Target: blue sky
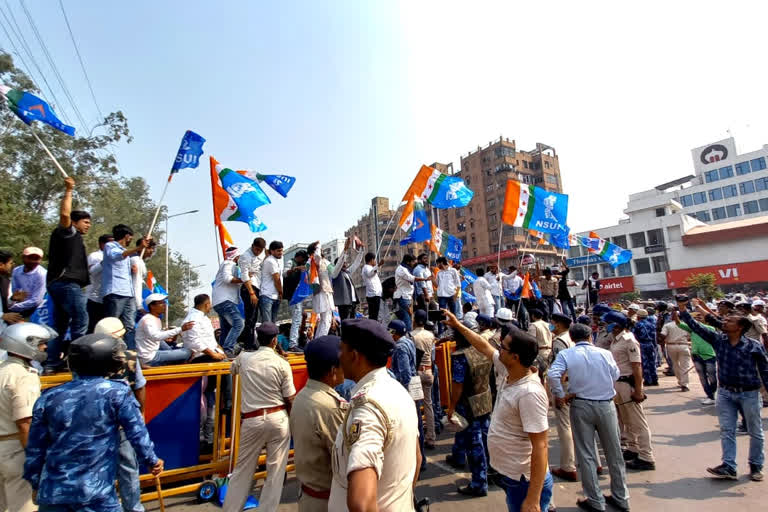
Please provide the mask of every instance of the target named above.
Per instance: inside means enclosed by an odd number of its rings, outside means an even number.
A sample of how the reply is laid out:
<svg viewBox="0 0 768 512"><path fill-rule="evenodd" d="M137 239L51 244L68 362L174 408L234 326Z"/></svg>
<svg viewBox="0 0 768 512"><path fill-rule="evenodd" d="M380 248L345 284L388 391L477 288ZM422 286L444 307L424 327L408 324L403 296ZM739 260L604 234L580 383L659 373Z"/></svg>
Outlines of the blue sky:
<svg viewBox="0 0 768 512"><path fill-rule="evenodd" d="M102 111L122 110L127 116L135 142L115 148L123 174L144 176L157 199L184 131L190 128L207 138L205 161L198 170L183 170L173 181L167 197L170 213L199 209L201 213L171 220L171 246L202 268L203 281L209 281L216 268L207 159L212 154L225 166L294 175L298 180L287 200L272 194L273 203L259 212L269 228L264 237L290 243L337 237L365 212L374 194L399 199L422 163L452 162L459 168L459 156L502 135L517 140L519 149L532 149L539 140L557 148L566 192L571 194L569 224L578 231L618 221L628 194L691 173L690 149L723 138L730 128L744 151L766 144L765 71L761 61L766 6L746 3L647 4L641 9L606 1L590 7L564 2L520 6L509 2L210 2L194 1L64 2ZM88 124L98 119L57 2L26 2ZM40 63L52 78L18 1L3 4L12 9ZM245 224L228 224L237 244L246 246L252 237ZM0 47L10 46L0 31Z"/></svg>

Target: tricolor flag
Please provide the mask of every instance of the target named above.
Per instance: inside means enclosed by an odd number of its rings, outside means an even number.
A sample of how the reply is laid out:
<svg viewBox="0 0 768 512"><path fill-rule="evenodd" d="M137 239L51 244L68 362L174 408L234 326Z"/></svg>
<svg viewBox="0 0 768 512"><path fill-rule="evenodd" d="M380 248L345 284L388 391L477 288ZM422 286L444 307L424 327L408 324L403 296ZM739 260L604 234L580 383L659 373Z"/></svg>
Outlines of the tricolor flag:
<svg viewBox="0 0 768 512"><path fill-rule="evenodd" d="M438 254L445 256L448 259L454 261L460 261L463 247L463 242L458 238L451 235L439 228L433 225L431 231L430 249Z"/></svg>
<svg viewBox="0 0 768 512"><path fill-rule="evenodd" d="M602 259L610 264L614 268L622 264L627 263L632 259L632 251L621 247L598 237L593 237L594 232L590 232L590 237L581 237L579 241L582 245L588 249L590 253L596 253Z"/></svg>
<svg viewBox="0 0 768 512"><path fill-rule="evenodd" d="M407 202L401 218L400 227L406 232L412 220L414 206L413 198L418 197L427 202L437 209L454 208L466 206L471 200L473 196L473 191L469 189L460 177L446 175L431 167L423 165L407 191L403 197L402 202Z"/></svg>
<svg viewBox="0 0 768 512"><path fill-rule="evenodd" d="M153 274L152 271L148 271L147 274L146 286L150 293L159 293L167 295L167 291L158 283Z"/></svg>
<svg viewBox="0 0 768 512"><path fill-rule="evenodd" d="M238 221L247 223L252 232L259 232L267 229L266 225L262 223L255 214L255 209L270 202L263 190L254 182L229 169L223 167L214 157L210 157L210 167L213 196L214 217L217 224L223 221Z"/></svg>
<svg viewBox="0 0 768 512"><path fill-rule="evenodd" d="M40 121L54 128L71 136L75 136L75 128L60 121L49 105L43 100L35 95L0 84L0 93L6 100L8 106L15 115L28 125L33 121Z"/></svg>
<svg viewBox="0 0 768 512"><path fill-rule="evenodd" d="M531 185L526 185L514 180L507 180L505 199L502 214L502 221L507 224L526 229L549 233L566 233L567 227L568 195L556 193Z"/></svg>
<svg viewBox="0 0 768 512"><path fill-rule="evenodd" d="M416 243L428 241L432 236L430 228L430 224L421 199L414 198L413 202L414 206L412 219L409 223L408 235L400 241L400 245L404 245L412 243Z"/></svg>

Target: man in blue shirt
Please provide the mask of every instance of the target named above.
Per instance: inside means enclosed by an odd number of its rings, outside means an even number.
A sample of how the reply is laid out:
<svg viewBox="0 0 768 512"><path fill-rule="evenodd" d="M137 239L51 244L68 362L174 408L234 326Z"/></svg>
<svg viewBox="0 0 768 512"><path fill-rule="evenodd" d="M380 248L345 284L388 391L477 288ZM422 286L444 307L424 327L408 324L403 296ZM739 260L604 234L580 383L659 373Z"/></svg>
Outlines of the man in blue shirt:
<svg viewBox="0 0 768 512"><path fill-rule="evenodd" d="M753 326L746 317L734 312L730 313L722 322L710 314L706 320L715 327L721 329L720 332L708 330L691 317L687 296L678 296L678 304L681 320L687 324L691 331L713 346L716 354L719 385L717 397L722 453L722 464L713 468L707 468L708 473L717 478L736 480L736 427L739 409L743 412L750 438L749 460L751 481L763 481L764 447L764 439L761 416L761 401L760 392L761 382L768 387L768 355L762 343L746 337L745 333ZM699 305L698 299L693 299L694 305Z"/></svg>
<svg viewBox="0 0 768 512"><path fill-rule="evenodd" d="M658 386L657 365L657 349L656 322L652 320L646 309L640 309L637 313L638 320L633 329L633 334L640 345L641 351L644 386Z"/></svg>
<svg viewBox="0 0 768 512"><path fill-rule="evenodd" d="M129 349L135 349L134 333L136 320L136 306L131 269L130 257L136 254L141 254L143 250L149 247L151 238L147 237L134 247L129 249L133 236L133 232L131 228L123 224L117 224L112 230L114 241L107 243L103 249L104 257L102 264L102 293L105 316L119 318L126 330L124 338Z"/></svg>
<svg viewBox="0 0 768 512"><path fill-rule="evenodd" d="M26 453L24 476L36 492L41 512L67 512L75 509L83 511L120 512L121 508L114 486L120 439L119 427L123 428L140 461L156 475L163 471L163 461L156 456L137 402L128 383L103 378L120 370L125 362L125 344L108 334L91 334L75 340L70 346L69 362L73 373L73 380L48 391L35 404Z"/></svg>

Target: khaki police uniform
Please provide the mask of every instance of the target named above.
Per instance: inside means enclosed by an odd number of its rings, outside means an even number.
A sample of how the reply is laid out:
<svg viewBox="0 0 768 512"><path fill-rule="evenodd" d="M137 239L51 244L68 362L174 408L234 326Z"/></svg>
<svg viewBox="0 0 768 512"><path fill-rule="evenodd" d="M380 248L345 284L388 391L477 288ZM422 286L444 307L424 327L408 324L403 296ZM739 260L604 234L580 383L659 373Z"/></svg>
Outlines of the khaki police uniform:
<svg viewBox="0 0 768 512"><path fill-rule="evenodd" d="M576 465L574 445L570 416L570 403L567 403L559 408L555 408L555 414L557 422L557 429L560 442L560 469L569 472L574 472L577 470ZM574 346L568 331L566 331L554 337L550 366L560 351L565 350ZM564 393L568 394L567 372L563 384Z"/></svg>
<svg viewBox="0 0 768 512"><path fill-rule="evenodd" d="M641 356L639 344L632 333L626 330L614 338L610 350L619 369L620 379L615 384L616 393L614 400L617 406L620 421L623 426L626 438L626 449L639 454L639 459L649 462L655 462L651 442L651 434L648 422L642 404L633 401L631 396L634 389L628 382L624 382L624 378L632 376L632 363L641 363Z"/></svg>
<svg viewBox="0 0 768 512"><path fill-rule="evenodd" d="M535 363L539 370L539 375L542 381L545 379L549 366L550 357L552 348L552 340L553 336L548 323L543 320L538 320L531 323L527 332L536 338L538 347L538 352Z"/></svg>
<svg viewBox="0 0 768 512"><path fill-rule="evenodd" d="M294 460L296 475L302 487L298 503L299 512L328 512L328 501L330 494L332 475L329 471L337 433L349 405L334 389L322 382L310 379L296 397L291 410L290 427L294 442Z"/></svg>
<svg viewBox="0 0 768 512"><path fill-rule="evenodd" d="M348 475L357 470L373 468L378 475L377 502L379 512L406 512L414 510L412 485L416 472L418 441L418 422L412 397L400 383L389 376L386 368L379 368L369 373L358 382L353 391L349 410L336 438L332 460L333 478L328 511L347 512Z"/></svg>
<svg viewBox="0 0 768 512"><path fill-rule="evenodd" d="M694 367L691 354L690 334L681 328L674 322L669 322L663 326L661 334L665 336L664 343L669 357L673 364L674 373L677 379L679 387L688 387L690 370Z"/></svg>
<svg viewBox="0 0 768 512"><path fill-rule="evenodd" d="M241 512L253 483L253 478L261 452L266 446L267 456L267 476L260 495L260 509L269 512L276 511L280 501L290 446L290 431L285 399L295 395L292 372L289 363L270 348L262 346L256 351L241 352L232 364L231 371L233 375L240 375L241 412L242 418L237 462L230 480L225 502L223 508L224 512Z"/></svg>
<svg viewBox="0 0 768 512"><path fill-rule="evenodd" d="M608 333L605 328L601 326L598 331L596 336L594 345L599 348L609 350L613 339L611 333Z"/></svg>
<svg viewBox="0 0 768 512"><path fill-rule="evenodd" d="M422 384L424 412L424 435L426 443L434 443L436 439L434 410L432 399L432 391L434 384L432 353L436 343L436 339L433 333L421 327L417 327L412 331L411 335L416 349L423 351L424 353L421 361L417 361L417 370Z"/></svg>
<svg viewBox="0 0 768 512"><path fill-rule="evenodd" d="M32 502L33 490L29 483L22 477L24 469L25 453L21 443L18 428L15 421L32 417L33 407L41 392L39 377L36 370L21 359L9 354L8 359L0 365L0 510L31 512L37 508Z"/></svg>

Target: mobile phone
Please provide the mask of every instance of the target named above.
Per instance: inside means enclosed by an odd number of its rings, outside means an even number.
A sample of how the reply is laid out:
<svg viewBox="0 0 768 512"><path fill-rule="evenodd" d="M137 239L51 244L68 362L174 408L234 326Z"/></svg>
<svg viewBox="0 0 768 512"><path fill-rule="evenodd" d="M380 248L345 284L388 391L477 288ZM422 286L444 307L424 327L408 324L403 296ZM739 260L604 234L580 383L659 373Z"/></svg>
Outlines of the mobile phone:
<svg viewBox="0 0 768 512"><path fill-rule="evenodd" d="M444 321L445 319L445 315L443 311L441 310L429 310L428 313L428 320L432 321L433 322L437 322Z"/></svg>

